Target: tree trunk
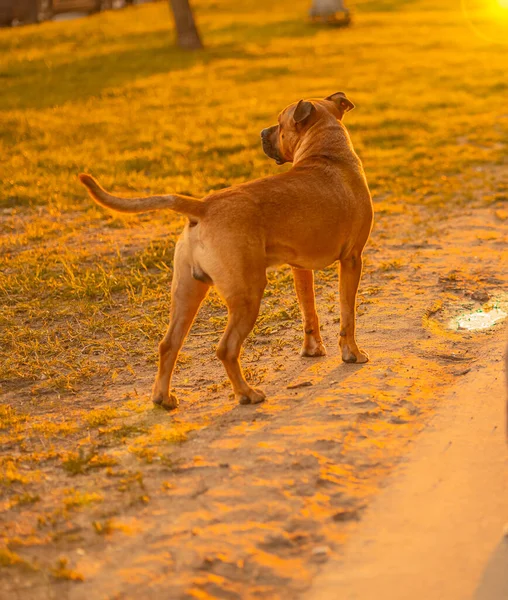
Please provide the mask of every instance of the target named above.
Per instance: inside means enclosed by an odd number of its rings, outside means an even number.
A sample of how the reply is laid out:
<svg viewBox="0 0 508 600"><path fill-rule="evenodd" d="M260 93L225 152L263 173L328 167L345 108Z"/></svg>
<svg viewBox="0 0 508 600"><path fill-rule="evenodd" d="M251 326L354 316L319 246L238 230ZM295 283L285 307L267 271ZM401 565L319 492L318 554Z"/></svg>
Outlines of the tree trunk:
<svg viewBox="0 0 508 600"><path fill-rule="evenodd" d="M170 4L174 18L177 38L177 44L181 47L187 49L201 49L203 46L196 26L191 8L188 0L170 0Z"/></svg>

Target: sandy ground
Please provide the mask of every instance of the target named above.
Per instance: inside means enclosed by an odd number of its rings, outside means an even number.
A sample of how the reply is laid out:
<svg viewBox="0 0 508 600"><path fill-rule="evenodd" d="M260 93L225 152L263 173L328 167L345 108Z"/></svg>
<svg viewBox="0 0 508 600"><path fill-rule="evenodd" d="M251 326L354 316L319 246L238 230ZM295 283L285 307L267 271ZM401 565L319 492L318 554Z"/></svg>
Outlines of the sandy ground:
<svg viewBox="0 0 508 600"><path fill-rule="evenodd" d="M262 386L269 396L265 404L253 407L238 407L222 385L210 390L209 383L225 378L210 348L218 332L207 338L199 320L184 352L204 359L202 367L183 370L174 382L182 404L174 414L146 408L142 416L153 424L171 421L193 428L186 443L173 447L168 462L143 462L125 447L116 448L117 463L127 472L141 473L125 486L102 470L94 472L93 485L107 500L101 507L75 511L62 522L39 521L41 513L52 508L58 488L85 485L84 475L71 478L52 462L40 467L46 470L39 504L2 513L2 527L7 539L17 538L16 552L41 566L35 573L8 566L0 574L0 596L14 598L219 598L232 599L301 597L327 562L339 559L361 523L364 512L438 406L469 372L490 363L490 346L507 334L502 323L484 332L449 331L448 320L468 310L506 306L507 227L501 204L478 204L473 208L425 212L416 206L400 212L379 203L376 228L367 253L367 265L361 287L358 329L359 344L371 354L371 363L359 366L341 364L337 350L338 324L334 282L322 282L319 301L327 357L312 361L299 358L300 324L281 333L284 344L273 348L273 335L262 336L248 345L243 366L263 375ZM101 391L101 403L119 407L135 386L145 407L154 371L145 367L134 374L134 383L119 383ZM90 389L76 398L56 398L52 408L66 412L78 401L80 407L97 406L98 390ZM71 581L53 576L49 568L63 555L82 581ZM97 535L90 522L109 515L117 525L105 535ZM5 399L15 405L19 395L7 394ZM492 177L502 179L501 170Z"/></svg>
<svg viewBox="0 0 508 600"><path fill-rule="evenodd" d="M391 477L388 487L373 504L348 547L342 561L332 561L307 594L309 600L336 600L338 589L342 600L394 600L440 598L448 600L462 600L468 598L479 600L501 600L508 597L508 572L506 565L508 546L508 475L508 453L506 423L507 385L503 368L506 346L502 339L488 347L488 361L473 365L472 369L447 395L431 425L420 437L404 462Z"/></svg>

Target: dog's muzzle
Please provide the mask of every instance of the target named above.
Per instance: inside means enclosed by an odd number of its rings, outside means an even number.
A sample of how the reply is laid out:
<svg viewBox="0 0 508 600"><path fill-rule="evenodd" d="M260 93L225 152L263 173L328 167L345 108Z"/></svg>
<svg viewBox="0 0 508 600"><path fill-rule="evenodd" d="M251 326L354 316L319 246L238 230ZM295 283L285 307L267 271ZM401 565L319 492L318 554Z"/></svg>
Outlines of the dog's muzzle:
<svg viewBox="0 0 508 600"><path fill-rule="evenodd" d="M274 159L277 165L281 165L286 162L280 155L277 149L273 147L272 143L270 139L273 134L277 128L277 125L272 127L263 129L261 132L262 145L264 153L270 158Z"/></svg>

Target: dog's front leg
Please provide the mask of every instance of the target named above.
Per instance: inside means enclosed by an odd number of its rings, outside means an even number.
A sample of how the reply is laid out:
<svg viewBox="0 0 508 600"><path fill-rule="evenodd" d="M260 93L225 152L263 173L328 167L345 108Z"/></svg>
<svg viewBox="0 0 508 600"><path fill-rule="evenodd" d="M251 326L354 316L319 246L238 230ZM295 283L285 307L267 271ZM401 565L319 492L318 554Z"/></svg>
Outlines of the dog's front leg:
<svg viewBox="0 0 508 600"><path fill-rule="evenodd" d="M300 355L306 357L317 357L326 355L326 350L321 338L319 323L315 302L314 285L314 275L312 270L301 269L292 267L295 288L301 311L303 320L304 336L304 340Z"/></svg>
<svg viewBox="0 0 508 600"><path fill-rule="evenodd" d="M361 254L353 254L345 258L340 258L340 309L341 313L340 334L340 345L343 361L351 363L366 363L369 359L368 354L358 348L355 337L356 304L357 292L362 270L362 259Z"/></svg>

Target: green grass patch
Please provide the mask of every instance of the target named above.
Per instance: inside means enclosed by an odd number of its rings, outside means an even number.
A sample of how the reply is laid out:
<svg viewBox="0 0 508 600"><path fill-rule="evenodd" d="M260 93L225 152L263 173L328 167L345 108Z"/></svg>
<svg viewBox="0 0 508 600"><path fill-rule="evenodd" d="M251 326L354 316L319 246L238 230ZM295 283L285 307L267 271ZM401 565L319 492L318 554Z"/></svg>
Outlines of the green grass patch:
<svg viewBox="0 0 508 600"><path fill-rule="evenodd" d="M103 501L103 497L99 493L93 492L83 492L73 489L65 490L64 505L66 509L73 508L79 508L88 506L94 503L99 503Z"/></svg>
<svg viewBox="0 0 508 600"><path fill-rule="evenodd" d="M81 448L76 452L69 452L64 455L61 463L63 468L69 475L74 476L87 473L92 470L110 467L116 464L116 460L112 457L104 454L100 454L96 448L92 446L91 448Z"/></svg>

